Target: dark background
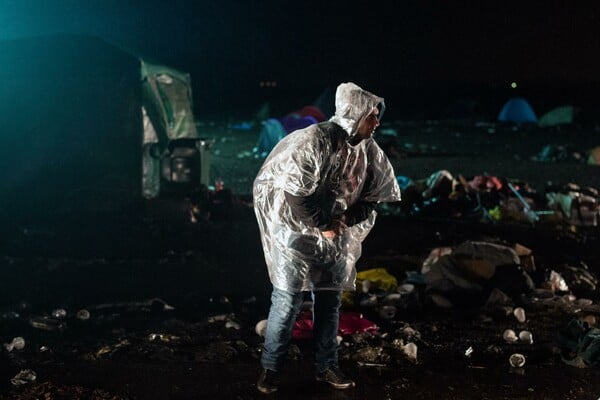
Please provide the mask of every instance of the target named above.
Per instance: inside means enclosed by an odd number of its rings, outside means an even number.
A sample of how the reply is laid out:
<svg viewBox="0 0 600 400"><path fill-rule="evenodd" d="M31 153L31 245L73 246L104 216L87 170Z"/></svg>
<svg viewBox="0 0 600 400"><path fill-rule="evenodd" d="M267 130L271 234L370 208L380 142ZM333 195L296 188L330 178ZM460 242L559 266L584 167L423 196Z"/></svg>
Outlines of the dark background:
<svg viewBox="0 0 600 400"><path fill-rule="evenodd" d="M467 104L470 115L494 118L507 97L517 94L526 97L539 114L561 104L573 104L595 109L600 85L600 38L599 31L600 7L591 2L543 1L461 2L417 0L372 2L362 1L312 1L294 2L260 1L141 1L111 0L84 2L73 0L27 0L0 2L0 39L56 33L83 33L97 36L134 52L191 73L197 118L244 118L256 111L264 101L270 101L272 114L282 114L312 102L328 87L333 88L340 82L350 80L386 98L389 116L406 119L456 117L456 103ZM276 87L260 86L260 82L276 82ZM517 90L510 88L510 82L518 82Z"/></svg>

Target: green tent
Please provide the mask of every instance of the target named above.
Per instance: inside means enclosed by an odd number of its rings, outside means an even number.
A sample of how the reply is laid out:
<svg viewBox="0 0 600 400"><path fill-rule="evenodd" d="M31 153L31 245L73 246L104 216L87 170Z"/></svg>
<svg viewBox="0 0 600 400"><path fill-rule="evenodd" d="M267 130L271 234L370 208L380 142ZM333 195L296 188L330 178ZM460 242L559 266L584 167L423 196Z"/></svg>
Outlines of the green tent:
<svg viewBox="0 0 600 400"><path fill-rule="evenodd" d="M574 107L571 105L565 105L553 109L544 114L538 121L538 125L541 127L546 127L569 124L573 124L574 114Z"/></svg>

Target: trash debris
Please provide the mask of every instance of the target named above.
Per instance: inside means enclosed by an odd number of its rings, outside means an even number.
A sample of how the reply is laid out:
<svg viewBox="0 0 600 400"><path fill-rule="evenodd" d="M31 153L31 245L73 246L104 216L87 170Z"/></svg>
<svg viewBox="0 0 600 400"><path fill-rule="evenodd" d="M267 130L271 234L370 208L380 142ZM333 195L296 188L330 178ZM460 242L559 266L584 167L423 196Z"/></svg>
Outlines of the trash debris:
<svg viewBox="0 0 600 400"><path fill-rule="evenodd" d="M415 362L417 361L417 357L418 347L415 343L411 342L408 342L407 344L402 347L402 349L407 358L412 361Z"/></svg>
<svg viewBox="0 0 600 400"><path fill-rule="evenodd" d="M43 317L33 317L29 319L29 322L32 327L38 329L50 331L57 330L62 330L66 327L65 323L58 320L47 317L41 316Z"/></svg>
<svg viewBox="0 0 600 400"><path fill-rule="evenodd" d="M512 303L512 299L508 295L498 288L494 288L490 294L485 304L486 307L500 307L505 306Z"/></svg>
<svg viewBox="0 0 600 400"><path fill-rule="evenodd" d="M435 305L442 308L449 309L453 307L453 304L445 297L441 295L437 294L432 294L430 297Z"/></svg>
<svg viewBox="0 0 600 400"><path fill-rule="evenodd" d="M367 279L366 279L362 281L361 288L363 293L369 293L371 286L371 281Z"/></svg>
<svg viewBox="0 0 600 400"><path fill-rule="evenodd" d="M513 353L509 358L509 362L512 368L520 368L524 366L526 361L526 360L525 356L519 353Z"/></svg>
<svg viewBox="0 0 600 400"><path fill-rule="evenodd" d="M16 337L9 343L4 343L4 348L5 348L7 352L11 352L13 350L22 350L25 346L25 339L21 337Z"/></svg>
<svg viewBox="0 0 600 400"><path fill-rule="evenodd" d="M359 362L368 363L376 363L385 365L389 362L391 358L389 354L387 354L381 346L369 346L360 348L353 352L352 359L353 359Z"/></svg>
<svg viewBox="0 0 600 400"><path fill-rule="evenodd" d="M51 312L52 317L58 319L62 319L66 317L67 316L67 312L66 310L61 308L62 309L56 309Z"/></svg>
<svg viewBox="0 0 600 400"><path fill-rule="evenodd" d="M148 340L152 342L152 341L156 341L157 339L162 342L167 343L171 342L178 341L181 339L179 336L164 334L162 334L152 333L148 335Z"/></svg>
<svg viewBox="0 0 600 400"><path fill-rule="evenodd" d="M391 305L383 305L379 310L379 314L381 318L388 320L390 320L394 318L396 314L397 310L395 306Z"/></svg>
<svg viewBox="0 0 600 400"><path fill-rule="evenodd" d="M357 272L356 279L358 284L360 284L365 294L376 288L386 292L397 290L396 289L398 285L397 280L393 275L389 274L385 268L376 268ZM362 283L366 281L369 283Z"/></svg>
<svg viewBox="0 0 600 400"><path fill-rule="evenodd" d="M159 311L171 311L176 309L163 300L159 298L152 298L152 299L141 301L119 302L109 303L105 303L88 307L88 309L94 310L115 309L123 308L128 309L141 309L146 308Z"/></svg>
<svg viewBox="0 0 600 400"><path fill-rule="evenodd" d="M35 381L37 377L36 373L33 370L29 369L23 369L11 379L11 383L15 386L19 386L27 384Z"/></svg>
<svg viewBox="0 0 600 400"><path fill-rule="evenodd" d="M519 333L518 337L521 342L528 344L533 344L533 336L531 332L526 330L524 330Z"/></svg>
<svg viewBox="0 0 600 400"><path fill-rule="evenodd" d="M92 359L96 359L106 355L112 354L120 349L131 345L130 341L127 339L123 339L113 345L110 345L104 346L97 350L92 357Z"/></svg>
<svg viewBox="0 0 600 400"><path fill-rule="evenodd" d="M82 310L77 311L76 316L77 319L84 321L88 320L90 318L90 314L88 310L84 309L80 309Z"/></svg>
<svg viewBox="0 0 600 400"><path fill-rule="evenodd" d="M256 324L255 329L256 334L262 337L265 337L267 326L268 321L267 319L263 319Z"/></svg>
<svg viewBox="0 0 600 400"><path fill-rule="evenodd" d="M226 328L228 329L232 328L231 329L239 330L241 328L240 324L234 321L230 320L228 320L225 325Z"/></svg>
<svg viewBox="0 0 600 400"><path fill-rule="evenodd" d="M467 358L470 358L472 355L474 351L473 347L471 346L469 347L465 350L465 353L464 353Z"/></svg>
<svg viewBox="0 0 600 400"><path fill-rule="evenodd" d="M373 307L377 305L378 303L378 299L377 295L373 294L371 294L361 299L359 303L361 307Z"/></svg>
<svg viewBox="0 0 600 400"><path fill-rule="evenodd" d="M546 288L554 292L568 292L569 288L562 276L554 270L550 270L550 275L548 279L544 284L544 288Z"/></svg>
<svg viewBox="0 0 600 400"><path fill-rule="evenodd" d="M219 315L215 315L208 317L207 321L210 323L221 322L226 321L229 319L231 319L231 315L229 314L217 314Z"/></svg>
<svg viewBox="0 0 600 400"><path fill-rule="evenodd" d="M506 329L503 333L503 339L508 343L514 343L518 341L519 339L517 336L515 331L511 329Z"/></svg>
<svg viewBox="0 0 600 400"><path fill-rule="evenodd" d="M562 360L569 365L581 368L592 366L600 366L600 329L590 327L588 323L577 319L573 319L564 327L560 329L557 335L556 340L562 355Z"/></svg>
<svg viewBox="0 0 600 400"><path fill-rule="evenodd" d="M525 311L522 307L518 307L514 309L513 314L517 320L518 322L523 323L526 321L526 316Z"/></svg>
<svg viewBox="0 0 600 400"><path fill-rule="evenodd" d="M400 285L399 284L397 292L403 295L409 294L413 292L415 288L415 285L410 283L404 283Z"/></svg>

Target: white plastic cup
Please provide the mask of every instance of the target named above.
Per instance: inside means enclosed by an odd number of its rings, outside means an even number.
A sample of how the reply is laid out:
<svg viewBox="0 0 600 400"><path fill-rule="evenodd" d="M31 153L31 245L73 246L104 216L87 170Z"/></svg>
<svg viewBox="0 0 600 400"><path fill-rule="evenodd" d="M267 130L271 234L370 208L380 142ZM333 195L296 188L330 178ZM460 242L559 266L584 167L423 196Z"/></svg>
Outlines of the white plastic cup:
<svg viewBox="0 0 600 400"><path fill-rule="evenodd" d="M526 321L526 316L525 311L522 307L518 307L514 309L513 314L517 320L518 322L523 323Z"/></svg>
<svg viewBox="0 0 600 400"><path fill-rule="evenodd" d="M257 323L255 327L255 331L259 336L264 337L265 337L267 328L267 324L268 320L267 319L263 319Z"/></svg>
<svg viewBox="0 0 600 400"><path fill-rule="evenodd" d="M506 329L503 334L503 339L508 343L514 343L519 340L514 330L510 329Z"/></svg>
<svg viewBox="0 0 600 400"><path fill-rule="evenodd" d="M415 288L414 284L406 283L401 285L400 285L397 290L400 294L409 294L413 292Z"/></svg>
<svg viewBox="0 0 600 400"><path fill-rule="evenodd" d="M525 356L519 353L513 353L509 358L509 362L512 368L520 368L524 366L526 361L526 360Z"/></svg>
<svg viewBox="0 0 600 400"><path fill-rule="evenodd" d="M87 320L90 318L90 314L88 310L84 309L80 309L76 314L76 318L80 320Z"/></svg>
<svg viewBox="0 0 600 400"><path fill-rule="evenodd" d="M417 360L417 356L418 348L416 344L411 342L410 342L403 346L402 348L405 354L410 360L415 361Z"/></svg>
<svg viewBox="0 0 600 400"><path fill-rule="evenodd" d="M371 281L367 279L366 279L362 281L362 292L365 293L369 293L371 286Z"/></svg>
<svg viewBox="0 0 600 400"><path fill-rule="evenodd" d="M526 330L524 330L520 332L518 336L520 341L521 341L528 344L532 344L533 342L533 336L531 332Z"/></svg>
<svg viewBox="0 0 600 400"><path fill-rule="evenodd" d="M397 310L395 306L391 305L385 305L380 308L379 313L379 314L381 318L389 320L394 318Z"/></svg>

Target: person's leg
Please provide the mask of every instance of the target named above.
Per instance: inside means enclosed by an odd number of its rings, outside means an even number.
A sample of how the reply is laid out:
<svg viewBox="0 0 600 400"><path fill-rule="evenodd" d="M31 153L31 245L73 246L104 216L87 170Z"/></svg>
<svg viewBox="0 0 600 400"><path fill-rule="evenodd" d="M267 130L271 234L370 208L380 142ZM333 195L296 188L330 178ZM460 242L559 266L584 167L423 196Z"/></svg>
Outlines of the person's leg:
<svg viewBox="0 0 600 400"><path fill-rule="evenodd" d="M314 340L316 356L316 364L317 372L321 372L330 367L337 367L338 363L338 348L337 337L339 321L339 309L341 305L341 291L334 290L313 291L313 324Z"/></svg>
<svg viewBox="0 0 600 400"><path fill-rule="evenodd" d="M287 355L288 346L292 336L292 330L301 306L303 298L303 293L293 293L273 288L271 299L271 305L269 313L265 337L264 348L261 358L261 363L264 369L273 371L277 371L280 365Z"/></svg>
<svg viewBox="0 0 600 400"><path fill-rule="evenodd" d="M341 303L342 291L318 291L313 293L313 322L314 338L316 353L316 380L327 383L336 389L346 389L355 386L355 382L345 376L338 366L338 350L337 335L339 323L339 310Z"/></svg>

